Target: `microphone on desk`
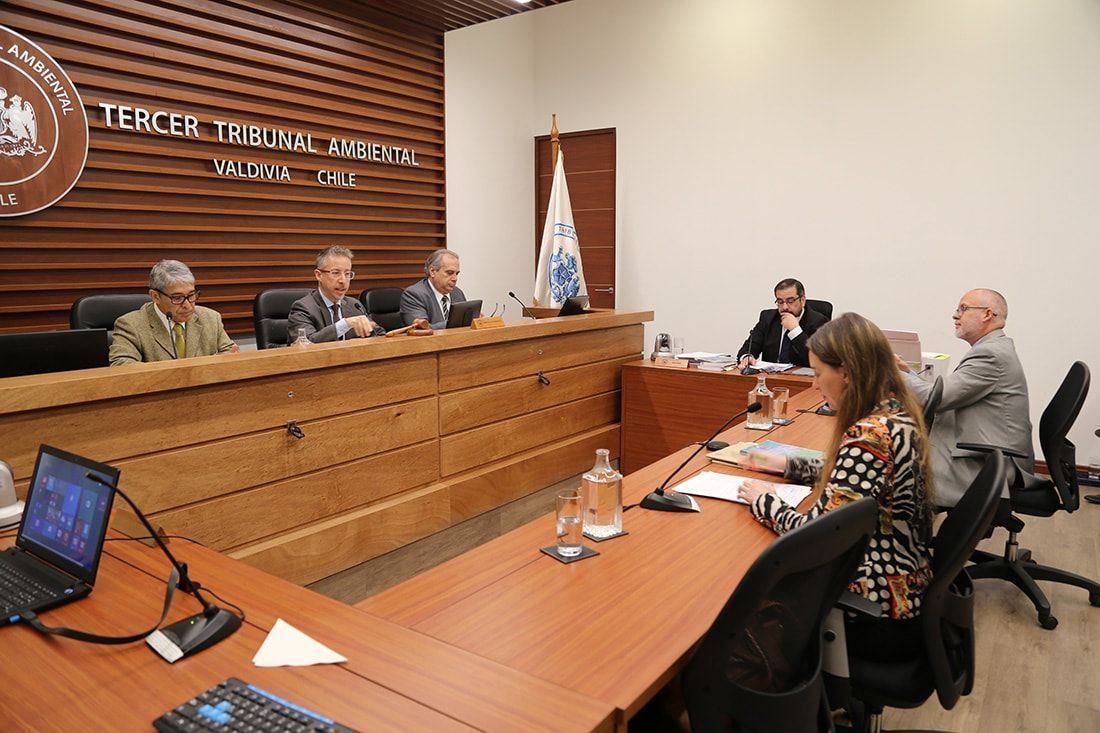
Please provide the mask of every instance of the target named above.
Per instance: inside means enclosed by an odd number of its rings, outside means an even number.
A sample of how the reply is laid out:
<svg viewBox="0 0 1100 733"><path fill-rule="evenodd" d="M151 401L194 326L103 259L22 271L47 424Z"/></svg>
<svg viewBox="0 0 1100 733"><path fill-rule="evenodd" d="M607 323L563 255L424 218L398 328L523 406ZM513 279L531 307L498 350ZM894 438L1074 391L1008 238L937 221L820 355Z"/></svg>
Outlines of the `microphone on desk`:
<svg viewBox="0 0 1100 733"><path fill-rule="evenodd" d="M520 304L524 314L533 319L538 319L535 315L531 314L526 305L516 296L514 292L510 291L509 290L508 295L515 300Z"/></svg>
<svg viewBox="0 0 1100 733"><path fill-rule="evenodd" d="M670 490L666 491L666 487L675 476L704 448L719 449L711 446L716 443L715 438L739 418L762 409L762 403L754 402L745 409L737 413L730 418L706 441L700 444L698 448L678 467L672 472L656 490L645 497L639 504L642 508L664 511L676 511L681 512L693 510L690 498L683 494ZM729 447L724 442L720 447Z"/></svg>
<svg viewBox="0 0 1100 733"><path fill-rule="evenodd" d="M243 618L208 601L200 592L200 585L189 578L187 565L178 561L144 514L130 498L121 489L92 472L87 472L86 478L107 487L121 496L131 507L158 546L168 559L179 579L178 586L181 590L194 596L203 605L203 611L161 629L156 629L146 637L147 643L159 654L171 663L179 659L207 648L228 637L240 628Z"/></svg>

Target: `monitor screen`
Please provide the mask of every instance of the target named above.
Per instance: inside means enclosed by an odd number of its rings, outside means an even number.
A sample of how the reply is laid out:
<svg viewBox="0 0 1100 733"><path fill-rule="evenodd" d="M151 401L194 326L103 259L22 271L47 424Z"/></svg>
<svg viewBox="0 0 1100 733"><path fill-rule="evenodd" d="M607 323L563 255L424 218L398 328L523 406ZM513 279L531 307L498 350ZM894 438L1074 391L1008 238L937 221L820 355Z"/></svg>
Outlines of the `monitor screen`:
<svg viewBox="0 0 1100 733"><path fill-rule="evenodd" d="M448 328L454 328L470 326L473 319L480 316L482 304L482 300L470 300L468 301L457 302L452 304L446 326Z"/></svg>
<svg viewBox="0 0 1100 733"><path fill-rule="evenodd" d="M106 329L75 329L71 330L0 334L0 378L108 366L108 342Z"/></svg>
<svg viewBox="0 0 1100 733"><path fill-rule="evenodd" d="M577 315L585 313L588 302L588 295L569 297L563 304L558 314L559 317Z"/></svg>
<svg viewBox="0 0 1100 733"><path fill-rule="evenodd" d="M68 573L90 584L94 582L114 494L113 486L118 482L119 470L42 444L29 489L17 543L21 548L44 559ZM107 487L89 478L90 472L107 481Z"/></svg>

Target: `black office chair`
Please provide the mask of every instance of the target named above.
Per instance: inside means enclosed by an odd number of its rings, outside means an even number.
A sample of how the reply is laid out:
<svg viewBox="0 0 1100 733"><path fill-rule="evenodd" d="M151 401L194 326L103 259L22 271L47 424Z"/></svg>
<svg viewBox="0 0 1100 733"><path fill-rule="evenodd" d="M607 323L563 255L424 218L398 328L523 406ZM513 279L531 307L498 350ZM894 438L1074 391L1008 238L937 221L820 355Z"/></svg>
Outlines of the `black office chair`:
<svg viewBox="0 0 1100 733"><path fill-rule="evenodd" d="M309 294L311 290L304 288L288 288L284 289L266 289L256 295L253 306L254 326L257 345L257 349L265 349L286 346L288 342L287 321L291 307L295 301Z"/></svg>
<svg viewBox="0 0 1100 733"><path fill-rule="evenodd" d="M113 341L113 326L118 317L138 309L151 300L148 294L134 294L109 293L84 296L77 299L72 305L70 311L70 329L91 329L100 328L107 329L108 349Z"/></svg>
<svg viewBox="0 0 1100 733"><path fill-rule="evenodd" d="M1094 494L1089 494L1084 497L1087 502L1095 504L1100 504L1100 493L1096 493ZM1096 429L1094 433L1096 437L1100 437L1100 429ZM1090 469L1090 474L1092 473Z"/></svg>
<svg viewBox="0 0 1100 733"><path fill-rule="evenodd" d="M825 316L827 319L831 320L833 311L833 304L830 302L822 300L808 299L806 301L806 307Z"/></svg>
<svg viewBox="0 0 1100 733"><path fill-rule="evenodd" d="M1016 513L1047 518L1060 510L1072 513L1079 508L1080 498L1076 467L1075 445L1066 438L1078 415L1088 392L1090 375L1087 365L1079 361L1071 366L1061 385L1041 416L1039 428L1039 440L1050 478L1036 477L1011 464L1009 499L1002 501L993 524L1009 531L1003 557L982 551L975 552L973 558L975 565L968 570L972 579L993 578L1012 581L1031 600L1036 609L1039 623L1045 629L1054 629L1059 621L1052 615L1049 601L1035 581L1043 580L1072 585L1088 590L1090 605L1100 606L1100 584L1082 576L1038 563L1031 559L1031 550L1018 548L1018 533L1026 526ZM989 446L960 443L959 448L971 450L989 450ZM1001 448L1005 455L1024 456Z"/></svg>
<svg viewBox="0 0 1100 733"><path fill-rule="evenodd" d="M367 289L362 292L361 301L371 319L388 331L400 328L405 326L400 310L400 300L403 292L402 288L387 287Z"/></svg>
<svg viewBox="0 0 1100 733"><path fill-rule="evenodd" d="M930 434L934 421L937 409L942 399L944 384L942 377L937 377L925 401L923 408L923 415L926 428Z"/></svg>
<svg viewBox="0 0 1100 733"><path fill-rule="evenodd" d="M683 671L683 691L693 733L708 733L712 731L793 731L833 730L822 680L822 622L861 563L878 518L877 502L868 498L832 511L775 540L750 567Z"/></svg>
<svg viewBox="0 0 1100 733"><path fill-rule="evenodd" d="M848 706L853 718L853 730L880 731L882 710L886 707L918 708L936 691L941 706L950 711L961 696L969 694L973 687L975 660L973 611L974 595L971 580L964 567L972 552L990 526L1006 481L1005 461L999 451L994 451L985 461L981 470L956 506L943 522L934 540L932 558L933 579L921 600L920 626L923 646L913 658L892 662L871 661L848 654L851 695L859 703Z"/></svg>

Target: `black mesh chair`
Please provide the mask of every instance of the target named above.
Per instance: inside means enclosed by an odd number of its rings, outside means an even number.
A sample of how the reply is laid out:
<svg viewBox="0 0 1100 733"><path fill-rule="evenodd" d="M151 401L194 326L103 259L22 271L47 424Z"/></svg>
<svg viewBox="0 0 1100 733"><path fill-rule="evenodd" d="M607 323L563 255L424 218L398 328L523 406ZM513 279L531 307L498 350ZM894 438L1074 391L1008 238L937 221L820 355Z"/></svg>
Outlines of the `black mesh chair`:
<svg viewBox="0 0 1100 733"><path fill-rule="evenodd" d="M102 328L107 330L108 348L113 340L113 326L118 317L138 309L151 300L148 294L133 294L110 293L84 296L73 302L70 311L70 329L89 329Z"/></svg>
<svg viewBox="0 0 1100 733"><path fill-rule="evenodd" d="M981 470L956 506L943 522L934 540L932 559L933 579L922 598L920 618L922 647L914 657L893 662L871 661L848 654L851 694L860 704L849 706L855 730L881 731L881 714L885 707L918 708L935 692L943 708L951 710L960 697L969 694L973 686L975 661L973 612L974 594L971 580L964 567L972 552L990 526L1006 481L1006 464L998 450L985 459Z"/></svg>
<svg viewBox="0 0 1100 733"><path fill-rule="evenodd" d="M833 304L830 302L822 300L806 299L806 307L819 313L831 321L833 310Z"/></svg>
<svg viewBox="0 0 1100 733"><path fill-rule="evenodd" d="M254 326L257 345L257 349L265 349L286 346L288 342L287 320L291 307L295 301L309 294L311 290L304 288L289 288L285 289L266 289L256 295L253 306Z"/></svg>
<svg viewBox="0 0 1100 733"><path fill-rule="evenodd" d="M969 571L972 578L996 578L1012 582L1032 601L1037 613L1039 624L1049 630L1057 627L1058 619L1052 615L1049 601L1036 582L1041 580L1077 586L1088 591L1090 604L1100 607L1100 584L1076 574L1036 563L1031 557L1031 551L1018 547L1018 534L1026 525L1016 514L1048 518L1058 511L1075 512L1081 504L1076 467L1075 445L1066 438L1080 411L1088 392L1091 377L1087 365L1078 361L1072 365L1059 388L1041 416L1039 427L1039 440L1050 478L1033 476L1011 464L1009 499L1001 501L993 526L1004 527L1009 533L1003 556L981 551L975 552L973 558L975 564ZM971 450L989 450L991 446L960 443L959 448ZM1001 448L1005 455L1024 456Z"/></svg>
<svg viewBox="0 0 1100 733"><path fill-rule="evenodd" d="M936 411L942 399L944 385L942 377L937 377L925 401L923 408L923 415L926 428L930 434L935 419Z"/></svg>
<svg viewBox="0 0 1100 733"><path fill-rule="evenodd" d="M879 515L876 502L869 497L832 511L775 540L748 570L683 671L684 697L693 733L730 730L771 732L833 730L822 680L822 622L860 565Z"/></svg>
<svg viewBox="0 0 1100 733"><path fill-rule="evenodd" d="M405 326L400 310L400 301L403 290L399 288L388 287L382 288L367 289L362 292L361 301L371 319L388 331L400 328Z"/></svg>

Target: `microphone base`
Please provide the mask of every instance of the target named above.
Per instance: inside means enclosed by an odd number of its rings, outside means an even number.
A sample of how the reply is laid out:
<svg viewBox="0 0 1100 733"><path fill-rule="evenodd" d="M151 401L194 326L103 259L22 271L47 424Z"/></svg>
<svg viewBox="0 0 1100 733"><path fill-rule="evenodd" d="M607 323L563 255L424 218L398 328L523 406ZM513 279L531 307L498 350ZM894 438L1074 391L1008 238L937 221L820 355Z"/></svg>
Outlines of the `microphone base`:
<svg viewBox="0 0 1100 733"><path fill-rule="evenodd" d="M641 508L660 511L679 512L691 512L695 510L690 499L687 495L670 491L660 494L655 491L645 497L639 504Z"/></svg>
<svg viewBox="0 0 1100 733"><path fill-rule="evenodd" d="M213 607L211 609L181 620L153 633L161 635L160 644L168 643L168 653L152 643L149 644L169 662L200 652L227 638L239 629L242 623L239 617L225 609Z"/></svg>

